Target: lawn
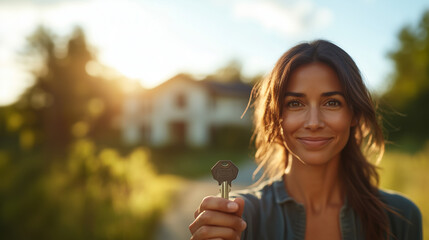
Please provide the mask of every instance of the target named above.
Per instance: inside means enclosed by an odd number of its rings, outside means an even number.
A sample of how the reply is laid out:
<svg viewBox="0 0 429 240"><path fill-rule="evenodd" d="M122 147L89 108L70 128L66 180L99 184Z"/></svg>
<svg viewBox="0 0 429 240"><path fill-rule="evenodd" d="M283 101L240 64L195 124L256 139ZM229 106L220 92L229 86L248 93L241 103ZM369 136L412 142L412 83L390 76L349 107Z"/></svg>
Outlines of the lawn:
<svg viewBox="0 0 429 240"><path fill-rule="evenodd" d="M170 148L150 149L150 158L160 174L167 174L178 175L185 178L192 179L196 179L211 174L210 171L211 167L219 160L232 160L236 165L252 158L250 149L242 148L197 148L193 149L176 147L174 148Z"/></svg>
<svg viewBox="0 0 429 240"><path fill-rule="evenodd" d="M429 147L426 147L426 149L416 154L408 154L396 151L397 152L390 152L386 153L380 165L381 169L380 173L381 177L381 187L385 189L391 189L402 193L409 198L420 208L423 218L423 232L426 233L425 240L429 240L429 218L429 193L427 189L429 181Z"/></svg>

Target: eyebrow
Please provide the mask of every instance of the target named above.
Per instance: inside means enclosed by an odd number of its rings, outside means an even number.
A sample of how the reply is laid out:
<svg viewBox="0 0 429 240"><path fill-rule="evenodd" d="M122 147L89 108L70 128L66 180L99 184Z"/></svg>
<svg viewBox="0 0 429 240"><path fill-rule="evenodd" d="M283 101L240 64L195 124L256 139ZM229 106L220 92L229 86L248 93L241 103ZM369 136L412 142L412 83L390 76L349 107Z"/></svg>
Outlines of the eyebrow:
<svg viewBox="0 0 429 240"><path fill-rule="evenodd" d="M322 93L322 96L327 97L335 95L342 95L340 96L345 97L343 93L338 91L331 91L333 92L328 92Z"/></svg>
<svg viewBox="0 0 429 240"><path fill-rule="evenodd" d="M325 92L321 94L321 96L326 97L337 95L342 95L340 96L345 97L343 93L338 91L332 91L330 92ZM289 96L296 97L305 97L305 94L304 93L290 92L286 92L285 95L285 97Z"/></svg>

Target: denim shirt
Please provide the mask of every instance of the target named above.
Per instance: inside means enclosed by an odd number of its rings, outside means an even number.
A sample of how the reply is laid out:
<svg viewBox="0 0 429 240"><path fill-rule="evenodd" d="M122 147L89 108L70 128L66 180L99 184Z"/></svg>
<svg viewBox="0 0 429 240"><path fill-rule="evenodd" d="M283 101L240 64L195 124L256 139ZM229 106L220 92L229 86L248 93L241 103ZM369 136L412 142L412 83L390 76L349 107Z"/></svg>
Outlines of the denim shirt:
<svg viewBox="0 0 429 240"><path fill-rule="evenodd" d="M243 214L243 218L247 223L247 228L243 231L241 239L250 240L305 240L306 218L306 214L304 206L296 201L287 193L284 182L283 177L270 184L266 183L262 184L258 187L233 193L231 197L242 197L245 201L245 205ZM401 195L380 190L380 199L391 208L401 215L401 217L387 211L390 225L390 230L397 240L422 240L422 221L421 214L417 206L412 202ZM347 200L340 212L340 225L341 235L343 240L358 240L365 239L364 234L361 230L361 224L359 219L351 207L347 207ZM390 239L396 239L391 236Z"/></svg>

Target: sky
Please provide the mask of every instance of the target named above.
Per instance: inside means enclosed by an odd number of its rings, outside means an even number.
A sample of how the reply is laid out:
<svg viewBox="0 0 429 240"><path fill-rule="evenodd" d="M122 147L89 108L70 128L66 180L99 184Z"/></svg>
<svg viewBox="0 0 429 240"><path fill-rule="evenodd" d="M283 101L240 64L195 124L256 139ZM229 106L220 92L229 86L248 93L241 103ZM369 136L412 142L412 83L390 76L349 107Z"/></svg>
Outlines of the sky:
<svg viewBox="0 0 429 240"><path fill-rule="evenodd" d="M250 77L257 74L267 74L281 55L291 47L301 42L322 39L332 41L351 55L359 67L369 88L373 91L384 91L388 86L389 74L393 72L393 65L386 55L398 46L397 33L406 25L416 26L425 9L429 9L429 1L425 0L404 1L400 0L358 0L352 1L334 0L77 0L0 0L0 106L12 103L33 81L26 65L20 60L19 54L26 47L26 39L39 25L43 25L59 36L68 37L76 26L83 27L88 42L101 63L114 69L126 77L137 80L146 88L154 87L182 71L200 76L212 73L232 60L241 61L243 74Z"/></svg>

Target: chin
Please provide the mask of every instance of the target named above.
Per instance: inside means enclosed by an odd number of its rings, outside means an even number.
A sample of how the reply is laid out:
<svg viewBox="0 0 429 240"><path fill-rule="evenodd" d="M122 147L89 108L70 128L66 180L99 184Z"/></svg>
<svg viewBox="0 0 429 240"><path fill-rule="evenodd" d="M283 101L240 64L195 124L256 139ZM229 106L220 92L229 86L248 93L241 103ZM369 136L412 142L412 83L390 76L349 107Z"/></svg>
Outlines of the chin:
<svg viewBox="0 0 429 240"><path fill-rule="evenodd" d="M332 156L328 156L324 154L317 153L311 154L312 153L307 153L305 154L300 154L302 155L296 154L301 157L300 158L301 162L300 160L299 162L309 165L313 165L317 166L324 165L333 161L337 158L339 159L338 157Z"/></svg>

